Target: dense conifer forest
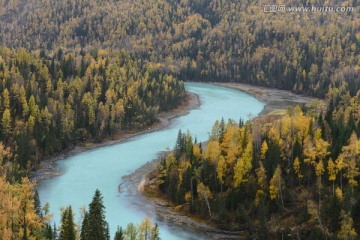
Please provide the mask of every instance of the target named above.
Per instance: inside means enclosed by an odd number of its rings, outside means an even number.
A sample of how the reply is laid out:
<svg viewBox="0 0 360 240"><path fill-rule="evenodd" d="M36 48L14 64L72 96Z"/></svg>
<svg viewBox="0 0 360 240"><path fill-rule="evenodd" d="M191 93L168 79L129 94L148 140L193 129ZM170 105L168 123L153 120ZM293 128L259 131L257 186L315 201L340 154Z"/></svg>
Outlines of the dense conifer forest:
<svg viewBox="0 0 360 240"><path fill-rule="evenodd" d="M305 12L265 13L261 8L270 2L263 0L105 0L0 0L0 239L93 239L109 239L101 194L97 190L88 211L84 211L82 226L77 226L73 219L73 210L70 205L62 210L62 221L58 227L49 225L51 215L46 204L42 208L33 183L26 178L29 172L44 159L90 139L100 141L123 130L140 130L156 122L156 113L177 107L186 95L182 80L237 82L282 89L323 99L325 104L289 109L285 116L271 116L250 121L218 120L212 130L207 144L197 143L189 133L180 133L173 152L158 167L159 188L170 200L181 206L183 210L206 219L222 228L245 231L249 237L263 239L357 239L360 235L360 191L358 182L360 175L360 54L360 33L359 2L334 0L282 1L286 6L352 6L352 12ZM158 227L146 219L139 225L129 224L126 229L118 228L115 239L158 239ZM94 215L101 216L100 221L94 219Z"/></svg>

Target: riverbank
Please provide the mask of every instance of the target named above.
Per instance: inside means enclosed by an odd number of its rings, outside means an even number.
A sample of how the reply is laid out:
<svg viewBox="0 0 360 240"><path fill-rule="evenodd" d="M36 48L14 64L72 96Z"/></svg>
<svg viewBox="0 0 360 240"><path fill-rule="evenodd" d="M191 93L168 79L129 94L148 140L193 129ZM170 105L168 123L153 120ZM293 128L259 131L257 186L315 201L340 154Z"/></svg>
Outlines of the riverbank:
<svg viewBox="0 0 360 240"><path fill-rule="evenodd" d="M180 226L188 232L199 233L199 232L203 235L204 239L223 240L228 240L239 239L239 236L244 238L248 235L247 231L236 231L238 232L222 230L216 227L216 225L202 219L190 215L185 211L183 210L183 206L177 206L170 201L159 191L157 183L157 166L161 158L166 156L169 152L160 152L157 159L147 163L128 176L123 177L125 186L123 187L129 189L132 193L137 192L142 199L143 202L141 206L136 206L141 209L149 205L153 206L157 217L160 221L168 223L170 225L175 225Z"/></svg>
<svg viewBox="0 0 360 240"><path fill-rule="evenodd" d="M157 115L158 121L151 126L149 126L144 129L131 131L127 130L121 131L114 135L104 139L101 143L94 142L94 140L90 140L82 143L80 143L76 146L60 153L55 156L42 160L38 167L29 174L29 178L33 181L37 182L46 179L57 176L61 174L59 170L56 165L56 161L61 160L76 154L89 150L101 147L108 146L119 143L124 142L136 136L160 130L168 127L172 119L188 114L192 110L198 108L200 105L200 100L198 95L191 93L186 92L186 96L181 104L176 108L170 111L162 112Z"/></svg>
<svg viewBox="0 0 360 240"><path fill-rule="evenodd" d="M215 82L213 83L209 83L218 86L222 86L245 92L248 94L253 96L265 104L264 109L260 112L259 116L281 114L285 113L284 112L289 106L304 105L308 106L309 103L316 99L311 97L300 95L295 94L289 91L276 89L272 88L268 88L246 84L238 83L228 83L230 82L224 83Z"/></svg>
<svg viewBox="0 0 360 240"><path fill-rule="evenodd" d="M222 230L213 222L209 220L200 219L193 215L188 214L186 205L181 206L177 206L167 199L158 189L157 176L157 170L156 168L160 158L164 157L168 153L164 152L159 154L159 158L144 165L132 174L124 178L130 182L134 189L137 189L138 193L144 196L144 201L148 204L154 206L157 216L162 221L181 226L189 231L201 232L206 237L217 240L224 239L245 239L249 234L247 230L239 231L228 231ZM265 107L258 116L260 118L273 118L274 116L284 114L286 110L289 106L304 105L308 106L311 101L316 99L314 98L297 95L287 91L253 86L245 84L229 83L212 83L210 84L227 87L245 92L265 103Z"/></svg>

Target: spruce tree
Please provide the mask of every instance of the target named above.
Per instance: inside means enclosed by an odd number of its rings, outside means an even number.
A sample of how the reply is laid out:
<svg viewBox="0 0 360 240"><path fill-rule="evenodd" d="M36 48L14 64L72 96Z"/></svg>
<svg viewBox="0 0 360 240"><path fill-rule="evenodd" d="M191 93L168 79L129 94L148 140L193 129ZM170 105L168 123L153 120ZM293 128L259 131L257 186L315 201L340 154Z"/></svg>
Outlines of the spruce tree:
<svg viewBox="0 0 360 240"><path fill-rule="evenodd" d="M85 226L83 230L84 230L84 236L86 236L85 240L108 240L110 239L109 234L109 229L108 224L105 219L105 208L103 204L103 198L101 195L100 191L97 189L94 196L92 201L89 205L88 223Z"/></svg>
<svg viewBox="0 0 360 240"><path fill-rule="evenodd" d="M88 235L89 223L89 213L87 212L85 212L82 224L81 229L80 239L82 240L86 240Z"/></svg>
<svg viewBox="0 0 360 240"><path fill-rule="evenodd" d="M45 239L50 240L54 239L53 236L53 231L51 225L48 223L47 223L44 228L44 230L43 234Z"/></svg>
<svg viewBox="0 0 360 240"><path fill-rule="evenodd" d="M114 237L114 240L124 240L124 235L122 227L120 227L118 226L117 230Z"/></svg>
<svg viewBox="0 0 360 240"><path fill-rule="evenodd" d="M73 214L71 206L65 208L62 214L62 218L61 220L62 226L61 224L60 238L58 239L63 240L74 240L76 239L75 226L73 218Z"/></svg>
<svg viewBox="0 0 360 240"><path fill-rule="evenodd" d="M55 240L57 239L58 235L57 231L57 227L55 223L54 222L53 230L53 234L52 239Z"/></svg>
<svg viewBox="0 0 360 240"><path fill-rule="evenodd" d="M176 142L175 148L174 150L175 158L178 159L179 159L182 153L183 153L184 143L184 137L180 129L178 132L178 136Z"/></svg>
<svg viewBox="0 0 360 240"><path fill-rule="evenodd" d="M34 197L34 202L36 214L42 218L43 216L41 206L40 198L37 190L35 190Z"/></svg>

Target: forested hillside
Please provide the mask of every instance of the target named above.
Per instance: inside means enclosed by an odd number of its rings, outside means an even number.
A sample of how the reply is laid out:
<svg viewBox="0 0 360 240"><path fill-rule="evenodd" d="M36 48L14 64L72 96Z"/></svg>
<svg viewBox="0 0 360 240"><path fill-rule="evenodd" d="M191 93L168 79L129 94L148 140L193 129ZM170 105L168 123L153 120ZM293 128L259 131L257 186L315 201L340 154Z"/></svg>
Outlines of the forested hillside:
<svg viewBox="0 0 360 240"><path fill-rule="evenodd" d="M320 106L312 107L303 112L300 107L290 108L285 116L273 116L257 119L250 122L217 121L210 133L209 140L205 147L193 140L191 133L179 133L173 152L159 163L157 172L158 186L165 196L176 204L176 208L200 217L225 229L241 231L246 239L356 239L360 234L360 190L359 186L360 166L360 141L358 137L360 133L360 91L357 96L343 100L343 104L334 112L328 111L325 118Z"/></svg>
<svg viewBox="0 0 360 240"><path fill-rule="evenodd" d="M74 226L71 206L64 208L59 230L49 224L48 205L41 209L34 185L24 176L44 158L58 153L82 141L92 139L99 141L122 130L139 130L154 123L158 112L175 108L185 96L182 80L211 81L231 81L289 90L298 93L323 98L327 106L290 109L285 116L274 116L248 122L220 121L215 124L206 147L194 141L189 134L179 134L174 152L160 162L158 175L160 190L183 210L206 219L220 227L247 232L252 239L354 239L360 235L360 139L360 25L359 0L311 0L303 1L285 0L281 2L287 7L304 6L352 6L352 12L303 12L265 13L262 9L264 5L273 4L265 0L40 0L0 0L0 239L90 239L93 234L89 223L100 215L100 239L109 239L100 192L96 193L83 219L83 226ZM157 227L145 221L138 227L131 225L124 231L119 228L117 238L143 239L143 230L158 240ZM94 204L99 208L94 212Z"/></svg>
<svg viewBox="0 0 360 240"><path fill-rule="evenodd" d="M0 14L1 29L0 42L10 47L24 47L30 50L40 49L51 52L60 47L68 49L94 48L127 49L145 62L157 63L162 70L178 74L183 79L205 81L237 81L266 86L276 87L323 98L327 92L329 85L338 86L345 81L354 88L359 88L359 53L360 39L359 2L334 0L326 1L311 0L304 3L296 1L281 1L286 7L303 6L350 6L354 8L352 12L304 12L264 13L262 7L270 2L263 0L250 1L208 0L125 0L90 1L72 0L66 1L48 0L6 1L2 0Z"/></svg>
<svg viewBox="0 0 360 240"><path fill-rule="evenodd" d="M9 164L7 173L11 176L18 177L38 163L41 158L58 153L76 143L92 138L99 140L115 133L122 129L141 129L154 123L158 112L176 107L184 97L184 85L171 76L143 66L124 51L113 51L109 53L102 51L87 53L65 52L59 51L51 57L28 53L23 49L13 50L3 47L0 51L0 107L1 125L0 130L1 146L8 153L4 155L3 164Z"/></svg>

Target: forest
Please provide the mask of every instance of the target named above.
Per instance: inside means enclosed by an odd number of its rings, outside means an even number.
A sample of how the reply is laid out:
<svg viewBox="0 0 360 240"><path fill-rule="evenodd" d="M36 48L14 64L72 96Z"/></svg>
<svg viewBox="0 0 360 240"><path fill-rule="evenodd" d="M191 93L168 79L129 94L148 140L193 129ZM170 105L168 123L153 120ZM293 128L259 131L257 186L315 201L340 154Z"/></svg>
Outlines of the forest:
<svg viewBox="0 0 360 240"><path fill-rule="evenodd" d="M309 239L357 239L360 235L360 191L359 187L360 131L360 31L359 2L355 0L333 0L281 1L287 6L352 6L354 11L336 13L308 12L265 13L261 8L270 1L260 0L101 0L0 0L0 239L88 239L88 226L95 204L103 217L100 191L96 191L93 202L80 225L73 222L73 209L69 206L62 209L62 221L59 228L49 225L51 216L46 205L41 208L34 184L27 177L29 172L38 167L42 160L90 140L100 142L124 130L135 131L149 127L157 121L157 113L175 108L185 97L184 81L205 81L238 82L286 90L323 99L326 104L292 108L283 116L270 116L249 121L221 120L215 123L207 143L199 143L188 133L180 133L173 152L158 167L159 188L165 196L187 212L203 218L222 228L246 232L249 237L264 239L294 238ZM125 229L119 228L114 239L145 239L158 239L156 226L146 219L139 225L131 224ZM109 239L106 221L102 218L99 224L99 239Z"/></svg>
<svg viewBox="0 0 360 240"><path fill-rule="evenodd" d="M123 51L109 53L101 50L96 52L87 53L64 52L60 49L53 57L30 53L23 49L13 50L3 47L0 51L0 107L1 125L0 129L1 147L4 151L2 163L7 169L8 179L17 179L24 176L44 158L53 155L91 138L100 141L107 136L113 135L123 129L142 129L156 122L156 113L176 107L182 101L185 93L183 83L177 80L172 75L161 73L156 69L152 69L141 65L127 53Z"/></svg>
<svg viewBox="0 0 360 240"><path fill-rule="evenodd" d="M103 198L99 190L96 190L93 198L87 209L82 209L81 214L81 223L77 223L74 217L75 213L72 209L71 205L61 209L61 219L60 226L52 225L50 221L52 216L49 212L49 204L47 203L42 208L38 193L35 189L35 183L33 183L27 178L23 178L17 183L11 184L5 179L4 170L1 166L0 171L0 196L1 200L0 231L1 240L74 240L78 239L83 240L160 240L158 226L152 223L150 219L146 218L139 224L129 223L125 229L118 227L114 237L110 237L108 224L105 218L106 209L103 203Z"/></svg>
<svg viewBox="0 0 360 240"><path fill-rule="evenodd" d="M84 213L81 229L74 223L71 205L62 210L62 221L59 229L50 225L51 215L46 204L43 209L39 204L40 200L35 191L35 184L27 178L29 172L40 165L42 160L82 143L92 139L98 142L125 129L140 130L155 123L157 113L176 107L184 98L185 92L183 83L170 74L162 73L157 69L142 65L125 51L114 51L110 53L103 50L87 52L65 52L60 49L52 56L29 52L22 48L14 50L1 46L0 51L0 197L0 239L7 240L19 239L24 240L43 240L101 239L106 240L110 239L108 226L106 222L100 193L96 191L96 203L93 204L96 212L92 213L92 204L89 208L89 213ZM148 218L138 226L132 223L125 229L118 228L116 240L133 239L158 240L157 229ZM102 220L97 224L97 216L102 216ZM99 229L94 227L100 225Z"/></svg>
<svg viewBox="0 0 360 240"><path fill-rule="evenodd" d="M303 94L324 98L331 83L338 87L346 80L352 92L359 88L359 50L360 38L359 1L320 0L296 1L288 0L281 2L288 7L303 6L353 6L353 12L333 13L316 12L306 13L291 12L272 14L264 13L262 7L270 1L260 0L251 1L207 0L118 0L97 1L69 0L65 1L49 0L7 1L3 0L0 15L1 28L0 42L10 47L23 47L29 50L41 50L47 52L52 52L61 46L65 49L90 49L94 48L117 49L124 49L132 53L145 64L155 64L165 72L170 72L184 80L209 81L234 81L289 90Z"/></svg>
<svg viewBox="0 0 360 240"><path fill-rule="evenodd" d="M285 115L260 117L250 121L216 121L206 143L199 143L192 137L190 132L182 133L180 130L174 149L167 157L162 159L156 172L157 184L159 189L165 197L175 203L176 209L202 218L223 229L242 232L247 239L357 239L360 234L360 190L359 186L360 164L360 90L356 96L347 98L348 95L338 96L342 102L337 110L326 109L318 103L308 108L290 107ZM329 94L329 98L335 97Z"/></svg>

